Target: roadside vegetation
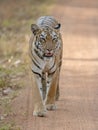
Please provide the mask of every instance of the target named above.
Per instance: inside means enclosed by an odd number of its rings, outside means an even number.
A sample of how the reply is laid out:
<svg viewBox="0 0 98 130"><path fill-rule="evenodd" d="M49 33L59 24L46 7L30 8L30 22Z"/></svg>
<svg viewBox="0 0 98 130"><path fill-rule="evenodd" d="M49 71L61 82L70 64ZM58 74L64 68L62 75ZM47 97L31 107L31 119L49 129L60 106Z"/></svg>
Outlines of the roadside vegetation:
<svg viewBox="0 0 98 130"><path fill-rule="evenodd" d="M28 73L29 64L28 52L29 38L31 33L30 28L31 23L35 22L35 21L39 16L44 15L49 15L51 14L51 10L54 5L54 1L50 0L35 0L37 1L31 0L26 1L24 0L6 0L0 0L0 48L0 130L21 130L21 128L16 126L14 121L12 117L13 113L11 102L12 102L14 98L18 97L19 91L25 87L25 85L23 84L25 77Z"/></svg>

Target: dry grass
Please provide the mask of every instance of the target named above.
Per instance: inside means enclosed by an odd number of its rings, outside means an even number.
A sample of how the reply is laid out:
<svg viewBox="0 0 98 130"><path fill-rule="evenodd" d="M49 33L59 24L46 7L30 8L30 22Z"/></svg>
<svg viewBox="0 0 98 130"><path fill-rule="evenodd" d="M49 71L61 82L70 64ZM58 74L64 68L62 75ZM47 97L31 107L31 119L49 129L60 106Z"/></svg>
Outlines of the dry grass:
<svg viewBox="0 0 98 130"><path fill-rule="evenodd" d="M17 1L15 0L13 3L13 0L10 0L6 1L0 1L0 16L2 20L0 22L0 68L10 69L12 66L16 68L19 67L19 69L21 64L25 66L24 68L26 68L28 63L28 49L30 33L30 27L31 23L35 22L36 18L42 15L51 15L51 9L53 5L52 3L51 5L51 1L44 1L46 0L36 1L29 0L27 1L23 0ZM11 4L8 6L9 2ZM6 10L3 9L6 8ZM19 61L19 63L16 62ZM48 13L49 11L50 13Z"/></svg>
<svg viewBox="0 0 98 130"><path fill-rule="evenodd" d="M11 116L13 113L11 110L11 102L9 102L9 103L5 101L4 104L2 101L5 99L1 98L2 96L2 90L6 89L8 87L12 87L10 88L14 91L13 92L11 96L7 95L8 100L12 101L17 96L16 92L17 88L24 87L24 83L23 85L25 75L27 75L28 71L28 62L29 57L28 56L28 52L29 38L31 33L30 28L31 23L35 22L35 21L39 16L44 15L51 15L51 10L54 5L54 0L53 1L51 0L45 1L47 0L36 0L38 1L30 0L27 1L23 0L18 1L16 0L9 0L5 1L1 0L0 3L0 49L0 118L3 117L5 118L1 120L0 121L0 130L11 130L11 129L15 130L19 130L21 129L17 127L11 123L13 120ZM7 117L5 117L3 116L7 113L5 112L9 113Z"/></svg>

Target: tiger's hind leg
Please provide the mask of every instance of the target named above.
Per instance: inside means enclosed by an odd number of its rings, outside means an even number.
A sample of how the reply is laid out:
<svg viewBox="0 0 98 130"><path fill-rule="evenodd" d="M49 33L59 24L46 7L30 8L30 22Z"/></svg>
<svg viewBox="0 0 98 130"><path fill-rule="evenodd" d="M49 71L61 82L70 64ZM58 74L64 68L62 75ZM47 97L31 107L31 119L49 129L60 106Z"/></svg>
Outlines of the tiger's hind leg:
<svg viewBox="0 0 98 130"><path fill-rule="evenodd" d="M55 100L58 101L59 100L60 92L59 87L59 83L58 83L56 91Z"/></svg>
<svg viewBox="0 0 98 130"><path fill-rule="evenodd" d="M59 69L58 80L57 79L58 84L57 82L57 87L56 91L55 100L58 101L59 99L60 94L59 81L60 75L61 65L60 63Z"/></svg>

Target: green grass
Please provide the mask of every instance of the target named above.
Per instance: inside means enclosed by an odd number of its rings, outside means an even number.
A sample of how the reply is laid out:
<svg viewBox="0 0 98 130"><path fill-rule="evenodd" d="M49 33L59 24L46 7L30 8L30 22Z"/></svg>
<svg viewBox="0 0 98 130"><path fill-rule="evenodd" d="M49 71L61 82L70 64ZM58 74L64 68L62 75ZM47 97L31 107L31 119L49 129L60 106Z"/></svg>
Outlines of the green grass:
<svg viewBox="0 0 98 130"><path fill-rule="evenodd" d="M11 126L9 125L5 125L1 127L0 130L11 130Z"/></svg>
<svg viewBox="0 0 98 130"><path fill-rule="evenodd" d="M12 123L10 124L4 124L1 128L0 126L0 130L21 130L21 128L13 126L16 125Z"/></svg>
<svg viewBox="0 0 98 130"><path fill-rule="evenodd" d="M10 87L16 90L16 89L21 87L22 85L22 80L20 80L21 78L25 76L27 69L26 71L26 67L23 63L23 65L19 65L16 67L13 66L13 67L6 68L0 67L0 90L4 89L8 87Z"/></svg>
<svg viewBox="0 0 98 130"><path fill-rule="evenodd" d="M11 99L8 97L4 97L6 98L2 98L1 101L1 106L2 104L4 114L8 115L12 112L11 109L11 104L10 106Z"/></svg>
<svg viewBox="0 0 98 130"><path fill-rule="evenodd" d="M11 80L10 77L11 70L3 68L4 67L0 67L0 88L3 88L11 86L10 85Z"/></svg>

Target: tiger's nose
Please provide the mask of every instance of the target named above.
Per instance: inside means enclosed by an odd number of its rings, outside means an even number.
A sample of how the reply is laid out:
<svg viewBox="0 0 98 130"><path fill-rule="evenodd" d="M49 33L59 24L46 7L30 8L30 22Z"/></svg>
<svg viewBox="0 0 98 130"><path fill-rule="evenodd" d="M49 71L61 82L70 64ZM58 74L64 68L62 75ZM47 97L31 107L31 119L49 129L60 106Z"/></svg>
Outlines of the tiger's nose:
<svg viewBox="0 0 98 130"><path fill-rule="evenodd" d="M49 50L49 52L53 50L51 49L47 49L48 52Z"/></svg>

